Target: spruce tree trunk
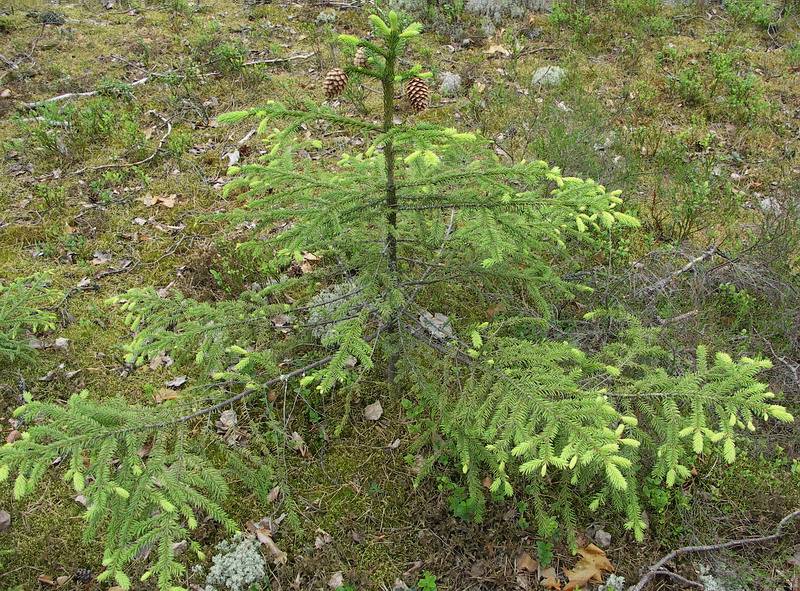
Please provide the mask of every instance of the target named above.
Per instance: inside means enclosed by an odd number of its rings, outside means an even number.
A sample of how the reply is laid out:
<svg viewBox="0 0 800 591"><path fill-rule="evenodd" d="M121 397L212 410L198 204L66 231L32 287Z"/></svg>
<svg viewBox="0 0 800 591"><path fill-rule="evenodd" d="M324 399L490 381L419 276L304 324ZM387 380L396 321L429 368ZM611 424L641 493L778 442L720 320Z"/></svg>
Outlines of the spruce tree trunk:
<svg viewBox="0 0 800 591"><path fill-rule="evenodd" d="M386 182L385 202L387 209L387 226L386 247L389 269L394 281L398 284L397 239L397 199L395 181L395 156L393 144L389 139L384 147ZM395 33L389 43L388 53L383 74L382 85L384 104L383 130L386 134L393 128L396 48L397 39ZM387 379L390 383L394 383L398 353L392 353L389 358L387 366ZM389 326L391 332L396 331L399 318Z"/></svg>

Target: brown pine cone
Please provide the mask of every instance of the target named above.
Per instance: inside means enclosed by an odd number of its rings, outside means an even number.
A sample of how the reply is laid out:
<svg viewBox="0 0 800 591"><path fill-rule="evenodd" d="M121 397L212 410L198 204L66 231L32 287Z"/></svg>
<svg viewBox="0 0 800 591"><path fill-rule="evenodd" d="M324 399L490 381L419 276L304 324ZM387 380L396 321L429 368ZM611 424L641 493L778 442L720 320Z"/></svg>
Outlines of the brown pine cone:
<svg viewBox="0 0 800 591"><path fill-rule="evenodd" d="M327 73L323 84L326 97L329 98L333 98L341 94L347 84L348 78L346 73L341 68L334 68Z"/></svg>
<svg viewBox="0 0 800 591"><path fill-rule="evenodd" d="M428 105L430 94L430 89L424 80L418 77L413 77L406 83L406 98L413 109L417 112L423 111Z"/></svg>
<svg viewBox="0 0 800 591"><path fill-rule="evenodd" d="M353 60L353 66L360 68L365 68L368 64L366 48L360 46L356 51Z"/></svg>

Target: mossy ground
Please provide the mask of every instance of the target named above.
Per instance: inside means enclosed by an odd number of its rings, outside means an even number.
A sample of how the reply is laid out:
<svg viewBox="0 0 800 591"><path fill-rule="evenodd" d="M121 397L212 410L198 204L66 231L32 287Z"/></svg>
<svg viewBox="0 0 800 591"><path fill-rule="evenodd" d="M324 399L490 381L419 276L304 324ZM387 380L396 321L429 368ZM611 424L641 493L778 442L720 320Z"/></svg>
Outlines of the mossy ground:
<svg viewBox="0 0 800 591"><path fill-rule="evenodd" d="M323 73L336 62L331 27L314 24L319 8L277 4L252 7L226 0L99 3L13 0L0 10L0 53L5 58L0 83L0 133L4 156L0 187L0 280L45 271L65 297L56 305L60 327L41 341L69 338L67 350L42 350L33 364L0 367L0 416L8 417L25 387L37 398L62 399L85 387L96 396L122 396L142 403L175 373L174 368L125 370L122 346L130 334L105 299L137 285L173 286L202 299L222 298L257 278L246 264L231 259L231 230L199 217L233 205L220 195L230 150L239 149L244 160L260 148L247 126L217 127L214 115L299 93L321 98ZM464 93L452 100L436 96L424 118L484 132L507 158L542 158L577 176L589 176L622 191L646 228L617 246L630 261L671 243L695 254L713 243L730 259L729 274L688 281L669 295L644 301L624 289L639 281L614 268L616 297L655 321L687 315L677 326L665 325L678 357L701 339L737 354L762 352L781 359L770 377L796 415L800 409L796 379L789 371L798 360L796 278L799 255L795 211L800 179L798 6L788 3L775 30L737 19L716 3L667 6L646 0L630 0L569 7L560 19L539 14L506 25L493 39L483 39L475 26L468 47L442 33L426 33L415 57L434 72L456 71L465 79ZM301 519L301 530L277 539L292 558L274 588L286 588L299 575L300 588L322 588L335 570L358 589L380 589L402 576L410 583L425 569L440 576L440 589L517 588L512 561L521 549L535 554L535 535L504 505L492 505L484 524L467 524L452 517L434 478L414 489L411 463L405 457L409 440L404 410L388 401L380 424L363 422L359 409L383 393L376 382L354 401L341 438L330 436L345 411L341 399L312 402L321 421L302 420L311 456L286 453L284 466ZM597 520L613 534L612 560L631 581L641 568L676 546L768 532L783 514L800 505L797 429L785 428L761 433L735 467L698 464L698 475L684 490L651 499L651 538L642 546L600 516L581 515L583 526ZM0 507L12 512L12 528L0 534L0 589L38 589L37 576L71 576L77 568L100 569L101 542L82 539L81 507L57 477L44 482L35 502L15 503L7 487L0 487ZM747 548L722 557L747 589L777 589L791 579L792 540L766 548ZM273 510L235 483L238 498L229 509L240 521L257 520ZM533 88L529 81L535 68L557 63L568 71L567 81L555 88ZM71 99L33 113L19 103L103 87L103 96ZM340 9L335 31L365 33L365 11ZM287 55L315 51L310 59L260 66L241 66L243 60ZM174 129L156 157L141 166L98 167L141 160L152 154L165 130L159 115L169 119ZM108 80L132 81L154 72L162 76L120 94ZM518 40L523 48L508 58L486 52L492 44L510 47ZM146 195L175 198L173 207L143 204ZM39 21L48 10L64 15L63 25L44 25ZM50 114L66 112L68 126L47 124ZM287 391L287 400L301 417L309 410ZM567 548L556 547L556 563L572 564ZM716 288L726 280L750 298ZM754 75L752 89L735 86L747 74ZM318 529L333 539L316 549ZM110 253L111 261L98 263L96 253ZM715 61L726 53L732 66Z"/></svg>

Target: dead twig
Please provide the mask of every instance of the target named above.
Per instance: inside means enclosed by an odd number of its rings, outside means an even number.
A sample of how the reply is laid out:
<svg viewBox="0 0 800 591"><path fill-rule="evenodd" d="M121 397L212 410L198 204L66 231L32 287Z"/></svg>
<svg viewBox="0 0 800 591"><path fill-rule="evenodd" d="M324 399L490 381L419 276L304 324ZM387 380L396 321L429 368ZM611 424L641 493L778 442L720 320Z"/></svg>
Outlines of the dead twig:
<svg viewBox="0 0 800 591"><path fill-rule="evenodd" d="M642 591L656 576L661 575L669 576L676 579L680 576L666 569L665 565L679 556L689 554L710 552L752 544L762 544L780 539L787 533L782 530L787 524L800 516L800 510L796 510L783 518L779 523L773 534L751 538L738 539L718 544L682 547L673 551L651 566L631 591Z"/></svg>
<svg viewBox="0 0 800 591"><path fill-rule="evenodd" d="M101 92L100 90L94 90L90 91L73 93L66 93L43 100L25 103L21 105L26 108L32 109L49 103L62 101L72 98L95 96ZM149 75L129 83L130 86L138 86L144 84L153 78L154 75Z"/></svg>
<svg viewBox="0 0 800 591"><path fill-rule="evenodd" d="M90 97L98 94L102 91L98 89L82 92L66 93L38 101L23 103L20 105L25 108L32 109L46 104L75 98ZM296 54L284 57L257 59L244 62L243 66L248 66L262 64L270 64L283 63L307 59L313 56L315 52L304 53ZM167 72L165 73L151 73L130 83L129 86L134 87L142 85L155 79L174 74L176 72ZM210 76L218 75L217 71L203 75Z"/></svg>
<svg viewBox="0 0 800 591"><path fill-rule="evenodd" d="M694 269L699 264L706 260L716 253L717 249L717 245L713 245L698 256L692 259L685 265L652 285L645 288L644 292L647 294L651 294L662 290L679 276Z"/></svg>
<svg viewBox="0 0 800 591"><path fill-rule="evenodd" d="M673 572L666 569L659 569L656 574L666 576L671 578L679 582L685 586L694 587L703 590L704 586L700 583L686 578L678 574Z"/></svg>
<svg viewBox="0 0 800 591"><path fill-rule="evenodd" d="M71 175L77 175L89 171L95 171L113 168L124 168L138 166L146 163L154 159L158 153L163 147L172 131L172 124L167 118L154 111L147 112L159 117L166 127L166 131L159 141L154 151L147 157L138 161L130 163L112 163L91 167L85 167L72 172Z"/></svg>
<svg viewBox="0 0 800 591"><path fill-rule="evenodd" d="M242 64L245 66L264 64L268 64L283 63L307 59L316 54L313 51L308 53L304 53L281 57L258 59L247 61Z"/></svg>

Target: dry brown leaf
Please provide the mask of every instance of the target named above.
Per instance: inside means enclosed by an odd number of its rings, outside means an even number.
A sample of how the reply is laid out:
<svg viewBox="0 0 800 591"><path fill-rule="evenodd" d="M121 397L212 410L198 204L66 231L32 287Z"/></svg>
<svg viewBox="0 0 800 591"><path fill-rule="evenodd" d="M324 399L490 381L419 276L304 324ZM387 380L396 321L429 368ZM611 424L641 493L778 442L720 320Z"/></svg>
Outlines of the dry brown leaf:
<svg viewBox="0 0 800 591"><path fill-rule="evenodd" d="M161 205L168 208L174 208L177 196L176 194L171 194L166 197L159 197L158 199Z"/></svg>
<svg viewBox="0 0 800 591"><path fill-rule="evenodd" d="M295 431L291 434L290 439L290 446L296 450L302 458L310 458L310 453L307 445L303 438L299 433Z"/></svg>
<svg viewBox="0 0 800 591"><path fill-rule="evenodd" d="M248 522L247 527L254 532L259 542L268 548L272 557L274 563L280 565L285 564L288 560L288 556L285 552L281 551L275 543L272 537L275 530L277 529L278 523L274 522L270 518L265 518L256 523ZM282 517L277 520L280 521Z"/></svg>
<svg viewBox="0 0 800 591"><path fill-rule="evenodd" d="M158 203L158 197L155 197L148 193L138 199L147 207L151 207Z"/></svg>
<svg viewBox="0 0 800 591"><path fill-rule="evenodd" d="M383 413L383 410L380 401L376 401L365 408L363 414L366 419L372 421L376 421L380 419Z"/></svg>
<svg viewBox="0 0 800 591"><path fill-rule="evenodd" d="M320 549L324 546L332 542L333 539L331 535L323 530L318 528L315 533L316 533L315 542L314 544L316 549Z"/></svg>
<svg viewBox="0 0 800 591"><path fill-rule="evenodd" d="M152 207L158 204L167 208L174 208L178 194L171 194L167 196L154 196L148 193L137 199L147 207Z"/></svg>
<svg viewBox="0 0 800 591"><path fill-rule="evenodd" d="M553 591L560 591L562 587L560 582L553 567L549 567L540 571L539 575L540 577L540 585L544 588Z"/></svg>
<svg viewBox="0 0 800 591"><path fill-rule="evenodd" d="M508 57L511 55L511 51L510 51L500 44L490 45L489 49L485 50L484 53L488 55L493 56L499 55L504 57Z"/></svg>
<svg viewBox="0 0 800 591"><path fill-rule="evenodd" d="M614 572L614 567L603 550L592 543L578 551L581 557L573 570L569 570L565 569L565 574L568 578L568 582L563 591L573 591L587 586L589 582L602 583L603 572Z"/></svg>
<svg viewBox="0 0 800 591"><path fill-rule="evenodd" d="M302 252L303 261L300 265L300 269L303 274L311 272L316 264L321 260L321 257L308 252Z"/></svg>
<svg viewBox="0 0 800 591"><path fill-rule="evenodd" d="M530 573L537 572L539 567L538 561L533 558L530 554L526 552L522 552L517 556L516 563L516 568L518 572L526 572Z"/></svg>
<svg viewBox="0 0 800 591"><path fill-rule="evenodd" d="M167 388L161 388L155 396L154 399L156 403L162 403L169 400L173 400L179 398L179 393L173 389Z"/></svg>
<svg viewBox="0 0 800 591"><path fill-rule="evenodd" d="M273 488L270 491L268 495L268 502L270 503L274 503L278 498L280 494L280 485L278 485Z"/></svg>

